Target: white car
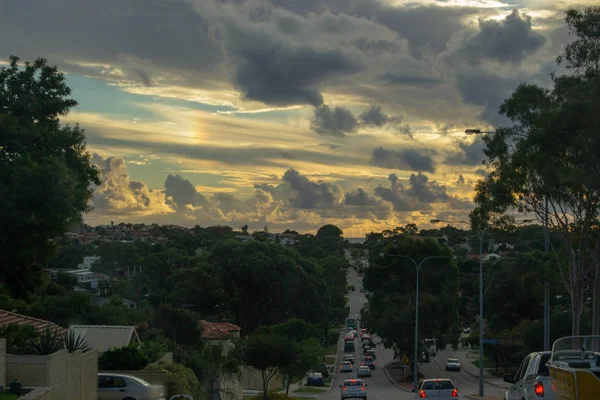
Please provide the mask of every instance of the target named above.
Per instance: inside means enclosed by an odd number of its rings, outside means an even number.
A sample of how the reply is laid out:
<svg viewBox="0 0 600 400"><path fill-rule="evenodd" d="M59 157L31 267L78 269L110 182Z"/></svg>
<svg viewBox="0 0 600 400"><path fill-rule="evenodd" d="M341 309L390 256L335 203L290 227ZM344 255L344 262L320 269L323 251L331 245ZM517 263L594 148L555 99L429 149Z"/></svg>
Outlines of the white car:
<svg viewBox="0 0 600 400"><path fill-rule="evenodd" d="M446 371L456 371L460 372L461 370L461 365L459 360L455 358L448 358L446 364Z"/></svg>
<svg viewBox="0 0 600 400"><path fill-rule="evenodd" d="M428 398L434 398L437 400L458 400L459 398L458 389L450 379L440 378L442 379L425 379L418 384L418 388L415 392L415 399Z"/></svg>
<svg viewBox="0 0 600 400"><path fill-rule="evenodd" d="M368 366L364 365L362 366L360 366L357 371L357 377L372 377L371 370Z"/></svg>
<svg viewBox="0 0 600 400"><path fill-rule="evenodd" d="M349 361L343 361L340 367L340 372L353 372L353 364Z"/></svg>
<svg viewBox="0 0 600 400"><path fill-rule="evenodd" d="M130 375L107 373L100 373L97 375L98 383L98 400L118 400L125 399L148 400L166 400L166 393L163 387L158 385L153 385L139 378Z"/></svg>
<svg viewBox="0 0 600 400"><path fill-rule="evenodd" d="M341 400L352 398L361 398L367 400L367 395L366 384L362 380L356 379L352 379L350 380L346 380L343 385L340 385L341 389Z"/></svg>
<svg viewBox="0 0 600 400"><path fill-rule="evenodd" d="M531 353L525 357L515 375L509 374L505 374L503 378L505 382L511 383L511 386L504 396L505 400L556 400L557 398L552 386L552 379L549 375L547 364L552 356L550 351Z"/></svg>
<svg viewBox="0 0 600 400"><path fill-rule="evenodd" d="M349 354L343 356L343 360L341 361L349 361L353 366L355 362L355 359L353 355Z"/></svg>

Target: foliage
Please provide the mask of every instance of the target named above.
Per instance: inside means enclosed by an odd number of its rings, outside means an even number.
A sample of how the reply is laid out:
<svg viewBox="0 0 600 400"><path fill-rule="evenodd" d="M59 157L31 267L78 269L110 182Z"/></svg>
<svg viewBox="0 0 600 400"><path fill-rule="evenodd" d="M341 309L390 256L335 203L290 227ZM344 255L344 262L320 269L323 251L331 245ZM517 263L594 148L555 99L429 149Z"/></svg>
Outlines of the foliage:
<svg viewBox="0 0 600 400"><path fill-rule="evenodd" d="M146 367L146 370L155 371L167 370L167 381L166 386L167 394L167 398L177 394L188 394L195 398L201 398L201 386L193 371L189 368L177 363L161 363Z"/></svg>
<svg viewBox="0 0 600 400"><path fill-rule="evenodd" d="M39 334L35 328L31 326L23 326L15 324L7 324L9 325L0 326L0 337L5 338L6 339L7 353L12 354L26 354L30 348L31 343L38 339Z"/></svg>
<svg viewBox="0 0 600 400"><path fill-rule="evenodd" d="M559 62L566 61L567 66L575 71L574 75L553 76L553 89L548 89L532 84L521 84L499 110L516 124L512 128L497 129L497 134L486 138L486 153L491 171L488 177L478 183L476 201L479 206L473 213L473 221L485 222L493 214L513 210L535 214L539 221L544 221L548 201L548 224L559 237L559 246L552 242L551 248L564 285L571 297L573 335L579 334L581 314L584 310L586 281L594 281L594 331L600 331L600 277L600 260L597 256L600 238L597 222L600 210L600 185L596 177L600 167L600 159L596 156L600 150L600 136L597 131L600 123L600 74L597 30L600 13L600 7L591 7L584 10L568 10L566 21L576 40L565 48L565 53L557 58Z"/></svg>
<svg viewBox="0 0 600 400"><path fill-rule="evenodd" d="M64 336L58 329L51 330L49 327L46 327L45 331L30 343L29 350L35 354L40 355L49 355L61 350L65 347Z"/></svg>
<svg viewBox="0 0 600 400"><path fill-rule="evenodd" d="M400 236L392 242L385 240L370 248L370 266L365 273L363 283L366 290L373 293L369 299L369 308L363 312L361 320L382 338L385 346L393 348L397 354L412 354L414 338L405 333L414 330L415 312L416 271L414 265L407 259L395 257L379 257L380 253L395 255L409 255L419 262L429 256L450 256L449 248L442 247L432 240L416 241L405 236ZM451 344L457 343L460 330L458 311L458 290L459 278L457 265L449 258L427 260L420 270L420 320L419 334L420 338L435 338L442 349L446 343Z"/></svg>
<svg viewBox="0 0 600 400"><path fill-rule="evenodd" d="M296 347L294 342L286 337L281 335L269 334L256 334L245 338L242 359L247 365L260 371L262 376L263 386L263 399L267 400L267 391L269 383L273 377L283 369L290 366L296 361L297 357Z"/></svg>
<svg viewBox="0 0 600 400"><path fill-rule="evenodd" d="M295 342L295 347L297 350L297 357L295 361L289 365L281 369L282 374L287 377L286 394L288 394L290 385L294 379L299 379L303 378L305 374L311 371L323 360L324 354L323 347L317 338L309 338L299 342Z"/></svg>
<svg viewBox="0 0 600 400"><path fill-rule="evenodd" d="M148 365L150 361L146 355L141 350L137 345L130 345L117 348L110 349L101 354L98 360L98 370L138 370L143 369Z"/></svg>
<svg viewBox="0 0 600 400"><path fill-rule="evenodd" d="M3 267L3 273L0 278L14 296L28 298L40 282L42 266L51 258L54 250L53 238L64 233L69 225L80 220L89 207L93 184L99 184L98 172L90 163L90 156L86 149L84 132L80 127L60 126L59 117L66 115L78 103L70 98L71 90L65 83L65 78L56 68L48 65L45 59L38 58L32 63L26 61L22 67L17 57L11 56L9 66L0 68L0 210L3 227L0 237L0 263Z"/></svg>
<svg viewBox="0 0 600 400"><path fill-rule="evenodd" d="M294 398L287 395L288 394L273 392L268 392L266 396L266 400L290 400ZM264 394L259 394L250 398L249 400L264 400L265 398Z"/></svg>
<svg viewBox="0 0 600 400"><path fill-rule="evenodd" d="M70 354L80 349L83 353L84 352L91 350L89 344L85 338L79 335L72 331L69 331L64 338L64 346Z"/></svg>
<svg viewBox="0 0 600 400"><path fill-rule="evenodd" d="M140 347L141 352L144 354L151 363L156 361L168 352L168 348L166 343L158 341L143 341Z"/></svg>
<svg viewBox="0 0 600 400"><path fill-rule="evenodd" d="M317 238L334 237L341 237L343 236L343 232L341 229L334 225L329 224L323 226L319 228L316 234Z"/></svg>
<svg viewBox="0 0 600 400"><path fill-rule="evenodd" d="M200 342L201 334L201 330L199 326L199 316L195 313L187 310L179 309L167 304L161 304L155 315L154 322L154 326L160 328L166 335L170 339L177 343L186 344L194 346Z"/></svg>

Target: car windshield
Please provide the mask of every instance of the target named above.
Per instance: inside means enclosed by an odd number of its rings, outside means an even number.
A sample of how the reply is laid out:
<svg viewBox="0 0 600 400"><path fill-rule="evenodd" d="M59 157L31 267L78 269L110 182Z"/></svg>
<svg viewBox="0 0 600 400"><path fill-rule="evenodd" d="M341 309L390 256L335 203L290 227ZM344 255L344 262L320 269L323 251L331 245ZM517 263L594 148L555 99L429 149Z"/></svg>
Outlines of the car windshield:
<svg viewBox="0 0 600 400"><path fill-rule="evenodd" d="M448 358L447 362L450 363L459 363L459 360L454 358Z"/></svg>
<svg viewBox="0 0 600 400"><path fill-rule="evenodd" d="M363 384L363 382L361 381L346 381L344 384L344 386L353 386L351 387L362 386Z"/></svg>
<svg viewBox="0 0 600 400"><path fill-rule="evenodd" d="M343 365L350 365L350 362L349 361L345 361L344 360Z"/></svg>
<svg viewBox="0 0 600 400"><path fill-rule="evenodd" d="M453 389L454 387L453 383L451 381L447 380L442 380L444 381L434 381L424 382L423 385L422 390L440 390Z"/></svg>

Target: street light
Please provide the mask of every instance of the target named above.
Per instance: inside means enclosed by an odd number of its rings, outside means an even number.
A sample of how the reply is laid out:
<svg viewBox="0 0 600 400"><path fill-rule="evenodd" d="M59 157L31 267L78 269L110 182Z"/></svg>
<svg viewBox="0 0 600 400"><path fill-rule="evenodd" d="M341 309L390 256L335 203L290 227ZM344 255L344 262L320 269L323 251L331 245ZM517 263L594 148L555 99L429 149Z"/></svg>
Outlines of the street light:
<svg viewBox="0 0 600 400"><path fill-rule="evenodd" d="M479 262L480 266L479 271L479 361L479 395L482 399L484 396L483 362L484 358L483 351L483 279L483 238L487 229L485 228L478 231L480 252ZM466 221L448 221L436 219L432 219L429 223L458 223L471 225L471 223ZM534 220L523 220L516 223L520 224L532 222Z"/></svg>
<svg viewBox="0 0 600 400"><path fill-rule="evenodd" d="M414 365L413 374L413 387L415 392L417 389L417 383L418 377L417 373L418 347L418 326L419 304L419 271L422 264L426 261L432 259L451 258L448 256L431 256L427 257L418 263L412 258L408 256L402 255L397 255L380 253L381 258L386 256L393 257L404 258L410 260L414 265L416 269L416 306L415 329L414 354L413 367Z"/></svg>

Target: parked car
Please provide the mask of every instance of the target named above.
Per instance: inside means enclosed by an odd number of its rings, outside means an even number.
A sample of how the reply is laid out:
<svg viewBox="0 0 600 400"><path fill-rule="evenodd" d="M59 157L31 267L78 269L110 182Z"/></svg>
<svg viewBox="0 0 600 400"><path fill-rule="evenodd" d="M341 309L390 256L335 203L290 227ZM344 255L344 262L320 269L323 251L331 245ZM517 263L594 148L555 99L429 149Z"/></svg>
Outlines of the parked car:
<svg viewBox="0 0 600 400"><path fill-rule="evenodd" d="M355 361L355 359L353 355L344 355L343 357L343 361L350 361L350 363L354 365Z"/></svg>
<svg viewBox="0 0 600 400"><path fill-rule="evenodd" d="M419 383L418 388L415 392L415 399L430 398L434 398L437 400L456 400L459 398L458 389L450 379L425 379Z"/></svg>
<svg viewBox="0 0 600 400"><path fill-rule="evenodd" d="M340 366L340 372L353 372L353 366L351 362L349 361L343 361L341 365Z"/></svg>
<svg viewBox="0 0 600 400"><path fill-rule="evenodd" d="M312 373L307 376L307 385L310 386L324 386L325 384L325 379L323 375L323 374L315 372Z"/></svg>
<svg viewBox="0 0 600 400"><path fill-rule="evenodd" d="M542 400L555 400L556 396L552 386L552 379L549 375L549 371L547 365L550 359L551 351L531 353L524 358L515 374L505 374L503 377L504 381L512 384L504 396L505 400Z"/></svg>
<svg viewBox="0 0 600 400"><path fill-rule="evenodd" d="M371 377L371 370L368 366L364 365L366 366L360 366L357 371L357 377Z"/></svg>
<svg viewBox="0 0 600 400"><path fill-rule="evenodd" d="M97 375L98 389L98 400L119 400L123 399L142 400L164 400L166 397L166 393L163 387L159 385L152 385L142 379L130 375L106 373L100 373Z"/></svg>
<svg viewBox="0 0 600 400"><path fill-rule="evenodd" d="M357 379L348 380L344 381L344 384L339 386L342 388L341 393L341 398L342 400L350 398L361 398L367 400L367 391L366 389L367 385L361 380Z"/></svg>
<svg viewBox="0 0 600 400"><path fill-rule="evenodd" d="M461 365L459 360L455 358L448 358L446 362L446 371L456 371L460 372L461 370Z"/></svg>

